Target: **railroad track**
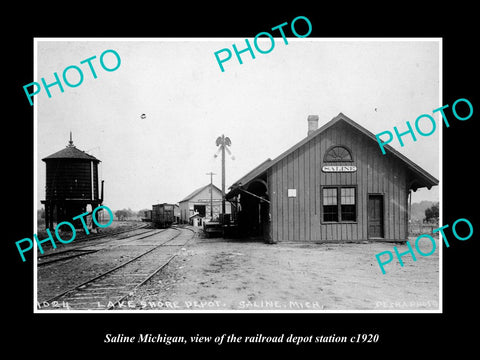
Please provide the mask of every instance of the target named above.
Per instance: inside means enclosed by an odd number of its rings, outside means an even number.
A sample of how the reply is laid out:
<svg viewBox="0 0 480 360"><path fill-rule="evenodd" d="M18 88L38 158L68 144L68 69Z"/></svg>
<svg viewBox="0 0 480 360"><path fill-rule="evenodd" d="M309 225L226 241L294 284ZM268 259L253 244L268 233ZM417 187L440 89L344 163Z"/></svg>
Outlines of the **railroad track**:
<svg viewBox="0 0 480 360"><path fill-rule="evenodd" d="M84 255L90 254L95 252L99 250L90 250L74 249L63 251L61 252L48 254L38 258L37 266L42 266L46 265L60 261L64 261L67 260Z"/></svg>
<svg viewBox="0 0 480 360"><path fill-rule="evenodd" d="M102 238L114 236L120 234L137 230L145 228L146 228L150 225L147 223L143 223L136 225L129 228L115 231L98 233L96 234L91 234L87 235L85 234L81 235L76 238L76 241L89 240L94 240Z"/></svg>
<svg viewBox="0 0 480 360"><path fill-rule="evenodd" d="M184 246L195 237L176 228L171 228L179 232L177 234L135 257L120 264L49 299L45 300L47 303L60 302L64 304L68 304L67 309L78 310L108 310L112 309L121 302L138 287L142 285L163 268L178 254L178 250L171 246L164 246L168 245Z"/></svg>
<svg viewBox="0 0 480 360"><path fill-rule="evenodd" d="M146 223L141 223L141 224L133 226L129 228L115 231L92 234L92 233L88 235L84 234L80 234L75 237L74 243L79 244L83 243L87 240L90 244L92 242L90 241L106 238L112 237L121 234L131 232L146 228L150 225ZM56 249L52 249L51 245L49 242L42 246L47 253L48 254L37 257L40 258L48 256L50 251L56 251ZM66 246L71 247L71 244L65 245L56 241L57 249L62 248Z"/></svg>
<svg viewBox="0 0 480 360"><path fill-rule="evenodd" d="M113 239L108 239L107 241L96 243L89 242L88 244L76 246L76 247L61 251L54 251L44 255L37 257L37 266L42 266L61 261L69 260L70 259L95 252L100 249L84 249L86 248L90 248L94 246L99 246L110 242ZM148 230L138 233L133 233L115 240L115 242L131 238L132 237L141 235L149 233L148 235L138 238L137 240L152 236L165 231L165 229L157 230L159 229L146 229ZM137 228L119 232L111 235L111 236L139 230L141 228ZM103 238L108 237L108 235L100 237ZM98 238L93 239L98 241Z"/></svg>

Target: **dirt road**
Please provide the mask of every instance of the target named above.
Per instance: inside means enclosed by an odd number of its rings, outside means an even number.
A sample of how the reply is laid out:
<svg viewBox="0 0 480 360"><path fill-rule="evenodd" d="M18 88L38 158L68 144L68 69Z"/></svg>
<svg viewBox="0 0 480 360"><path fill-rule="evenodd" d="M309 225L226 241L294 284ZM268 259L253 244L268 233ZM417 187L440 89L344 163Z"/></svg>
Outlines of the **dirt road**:
<svg viewBox="0 0 480 360"><path fill-rule="evenodd" d="M385 250L393 251L395 245L401 253L407 250L406 245L385 243L335 244L311 244L281 243L272 245L256 242L244 242L236 240L210 239L197 238L181 251L179 255L164 269L127 299L122 309L159 310L270 310L280 311L315 310L409 310L430 311L439 309L439 262L438 245L435 253L427 257L418 256L415 262L410 257L404 256L405 267L401 267L396 259L385 267L387 273L383 276L374 255Z"/></svg>

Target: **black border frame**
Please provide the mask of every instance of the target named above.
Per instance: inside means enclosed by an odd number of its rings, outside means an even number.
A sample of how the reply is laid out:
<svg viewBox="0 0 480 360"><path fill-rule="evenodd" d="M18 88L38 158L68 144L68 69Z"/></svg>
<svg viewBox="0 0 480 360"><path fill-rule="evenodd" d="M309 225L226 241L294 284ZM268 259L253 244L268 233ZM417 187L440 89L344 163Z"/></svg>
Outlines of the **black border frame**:
<svg viewBox="0 0 480 360"><path fill-rule="evenodd" d="M470 187L463 186L463 179L471 177L471 159L457 157L454 151L460 147L467 153L476 153L479 105L478 87L474 79L478 79L476 14L474 5L458 4L446 8L442 5L426 6L404 3L394 9L365 4L329 4L328 9L313 3L309 8L297 3L261 10L243 3L230 6L209 7L199 3L199 10L190 4L179 10L161 6L159 11L148 11L140 4L131 5L126 12L117 4L71 7L67 14L65 8L33 3L27 6L11 5L9 13L13 20L2 23L7 38L5 55L7 79L4 93L7 113L4 125L9 138L17 140L8 144L4 150L8 191L5 221L6 236L3 242L5 273L4 311L13 312L6 325L5 350L19 353L27 346L38 352L60 355L66 349L75 350L76 355L121 354L132 348L136 355L145 350L164 356L178 354L183 350L210 353L214 351L256 354L261 347L272 353L302 353L307 348L324 353L334 351L337 356L347 349L370 356L373 351L415 351L417 356L437 356L452 348L460 347L465 352L476 349L477 333L464 322L475 312L476 286L478 254L479 213L465 203L464 198L471 198ZM443 104L451 104L459 98L468 98L473 105L475 114L469 121L456 121L447 108L451 126L443 131L443 224L451 224L459 218L468 218L476 230L469 241L456 241L448 228L446 232L451 240L448 250L443 244L443 313L439 314L210 314L175 315L165 314L140 315L70 314L51 315L33 314L32 302L33 284L32 257L27 255L27 263L22 263L14 244L19 239L33 236L33 141L32 110L21 87L33 80L33 37L229 37L252 38L258 33L299 16L307 16L314 27L309 37L441 37L443 41ZM271 336L283 333L300 335L321 334L354 335L358 333L380 334L380 342L373 344L309 344L297 346L293 344L229 344L220 347L214 343L192 346L163 346L156 344L103 344L103 337L107 332L133 335L142 332L156 332L187 336L198 334L213 336L234 333L238 336L260 333ZM338 26L339 17L343 25Z"/></svg>

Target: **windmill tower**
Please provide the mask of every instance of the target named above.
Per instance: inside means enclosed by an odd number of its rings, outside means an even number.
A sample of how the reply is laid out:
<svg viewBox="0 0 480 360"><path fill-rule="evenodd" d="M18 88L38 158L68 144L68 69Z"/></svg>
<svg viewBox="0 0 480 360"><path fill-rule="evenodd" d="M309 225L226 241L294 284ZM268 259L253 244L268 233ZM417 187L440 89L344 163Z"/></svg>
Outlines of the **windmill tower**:
<svg viewBox="0 0 480 360"><path fill-rule="evenodd" d="M216 141L216 145L218 148L217 152L214 156L215 158L217 157L219 152L221 152L222 156L222 215L223 217L226 211L225 206L225 152L227 152L231 157L233 161L235 159L228 147L231 146L231 142L230 138L222 134L222 135L217 138Z"/></svg>

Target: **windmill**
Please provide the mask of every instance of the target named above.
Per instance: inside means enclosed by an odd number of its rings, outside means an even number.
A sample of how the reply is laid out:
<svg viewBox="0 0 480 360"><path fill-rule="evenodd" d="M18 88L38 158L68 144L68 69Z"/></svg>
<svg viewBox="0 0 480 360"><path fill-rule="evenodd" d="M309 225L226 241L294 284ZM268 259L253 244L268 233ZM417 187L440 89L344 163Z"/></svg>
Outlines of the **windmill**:
<svg viewBox="0 0 480 360"><path fill-rule="evenodd" d="M221 151L222 155L222 214L225 214L225 151L229 154L233 161L235 159L232 155L228 147L231 146L231 141L229 137L225 137L223 134L217 138L216 141L216 145L218 148L217 153L213 156L216 158Z"/></svg>

